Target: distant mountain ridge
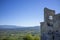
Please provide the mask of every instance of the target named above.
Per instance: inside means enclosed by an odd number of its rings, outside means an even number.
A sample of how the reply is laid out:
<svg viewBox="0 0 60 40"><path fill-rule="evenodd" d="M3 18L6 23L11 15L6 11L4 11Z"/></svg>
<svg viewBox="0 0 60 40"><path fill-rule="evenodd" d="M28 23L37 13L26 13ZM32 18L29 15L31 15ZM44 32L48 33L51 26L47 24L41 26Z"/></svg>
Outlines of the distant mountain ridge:
<svg viewBox="0 0 60 40"><path fill-rule="evenodd" d="M20 26L10 25L0 25L0 28L18 28Z"/></svg>
<svg viewBox="0 0 60 40"><path fill-rule="evenodd" d="M36 29L41 27L38 26L33 26L29 27L31 26L27 27L21 26L9 25L0 25L0 29L6 29L4 28L9 29L20 28L29 28L29 29L31 28Z"/></svg>
<svg viewBox="0 0 60 40"><path fill-rule="evenodd" d="M0 30L9 30L14 31L12 30L23 31L28 31L26 30L30 31L33 30L37 32L41 31L40 30L40 26L39 26L27 27L20 26L10 25L0 25Z"/></svg>

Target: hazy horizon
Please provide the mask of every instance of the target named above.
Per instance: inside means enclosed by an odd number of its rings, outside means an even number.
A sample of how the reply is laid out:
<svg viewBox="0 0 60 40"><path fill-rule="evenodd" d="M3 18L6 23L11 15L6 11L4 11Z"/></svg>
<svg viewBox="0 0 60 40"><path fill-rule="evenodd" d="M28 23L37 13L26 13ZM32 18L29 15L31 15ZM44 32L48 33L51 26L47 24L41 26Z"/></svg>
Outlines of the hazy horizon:
<svg viewBox="0 0 60 40"><path fill-rule="evenodd" d="M0 7L1 5L0 10L0 25L10 25L23 26L39 26L40 25L40 21L41 23L44 19L44 8L47 7L48 8L56 11L56 13L59 13L60 11L60 0L52 0L54 1L50 0L0 0Z"/></svg>
<svg viewBox="0 0 60 40"><path fill-rule="evenodd" d="M1 26L12 26L23 27L35 27L39 25L33 26L26 26L14 25L0 25Z"/></svg>

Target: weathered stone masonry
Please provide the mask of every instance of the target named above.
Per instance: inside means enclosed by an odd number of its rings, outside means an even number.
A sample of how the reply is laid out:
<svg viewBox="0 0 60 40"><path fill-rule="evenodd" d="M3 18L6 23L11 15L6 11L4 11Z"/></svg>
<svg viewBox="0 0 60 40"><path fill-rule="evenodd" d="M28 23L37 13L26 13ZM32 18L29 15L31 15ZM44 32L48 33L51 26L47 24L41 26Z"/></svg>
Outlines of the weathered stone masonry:
<svg viewBox="0 0 60 40"><path fill-rule="evenodd" d="M59 14L55 14L55 10L47 9L49 8L44 8L44 22L41 22L41 40L60 40L60 12Z"/></svg>

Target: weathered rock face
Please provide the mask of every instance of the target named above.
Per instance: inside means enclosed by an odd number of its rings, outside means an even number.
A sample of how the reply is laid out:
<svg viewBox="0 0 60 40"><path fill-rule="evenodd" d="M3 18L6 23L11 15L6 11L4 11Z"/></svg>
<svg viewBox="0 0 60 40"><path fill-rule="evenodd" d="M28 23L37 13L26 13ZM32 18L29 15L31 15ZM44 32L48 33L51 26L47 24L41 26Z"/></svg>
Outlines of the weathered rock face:
<svg viewBox="0 0 60 40"><path fill-rule="evenodd" d="M55 10L47 9L49 8L44 8L44 22L41 22L41 40L60 40L60 14L55 14Z"/></svg>

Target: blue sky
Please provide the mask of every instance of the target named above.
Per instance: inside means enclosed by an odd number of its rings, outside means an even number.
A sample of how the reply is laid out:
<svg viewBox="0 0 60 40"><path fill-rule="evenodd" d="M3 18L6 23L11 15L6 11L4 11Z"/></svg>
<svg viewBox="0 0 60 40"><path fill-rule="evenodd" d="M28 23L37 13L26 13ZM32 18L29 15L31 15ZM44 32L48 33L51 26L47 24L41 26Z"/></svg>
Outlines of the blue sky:
<svg viewBox="0 0 60 40"><path fill-rule="evenodd" d="M46 7L50 9L52 9L56 11L56 13L59 13L60 11L60 0L52 0L54 1L50 0L0 0L0 25L11 25L24 26L36 26L40 25L40 21L41 23L44 19L44 14L43 16L44 13L44 9L43 11L44 7Z"/></svg>

